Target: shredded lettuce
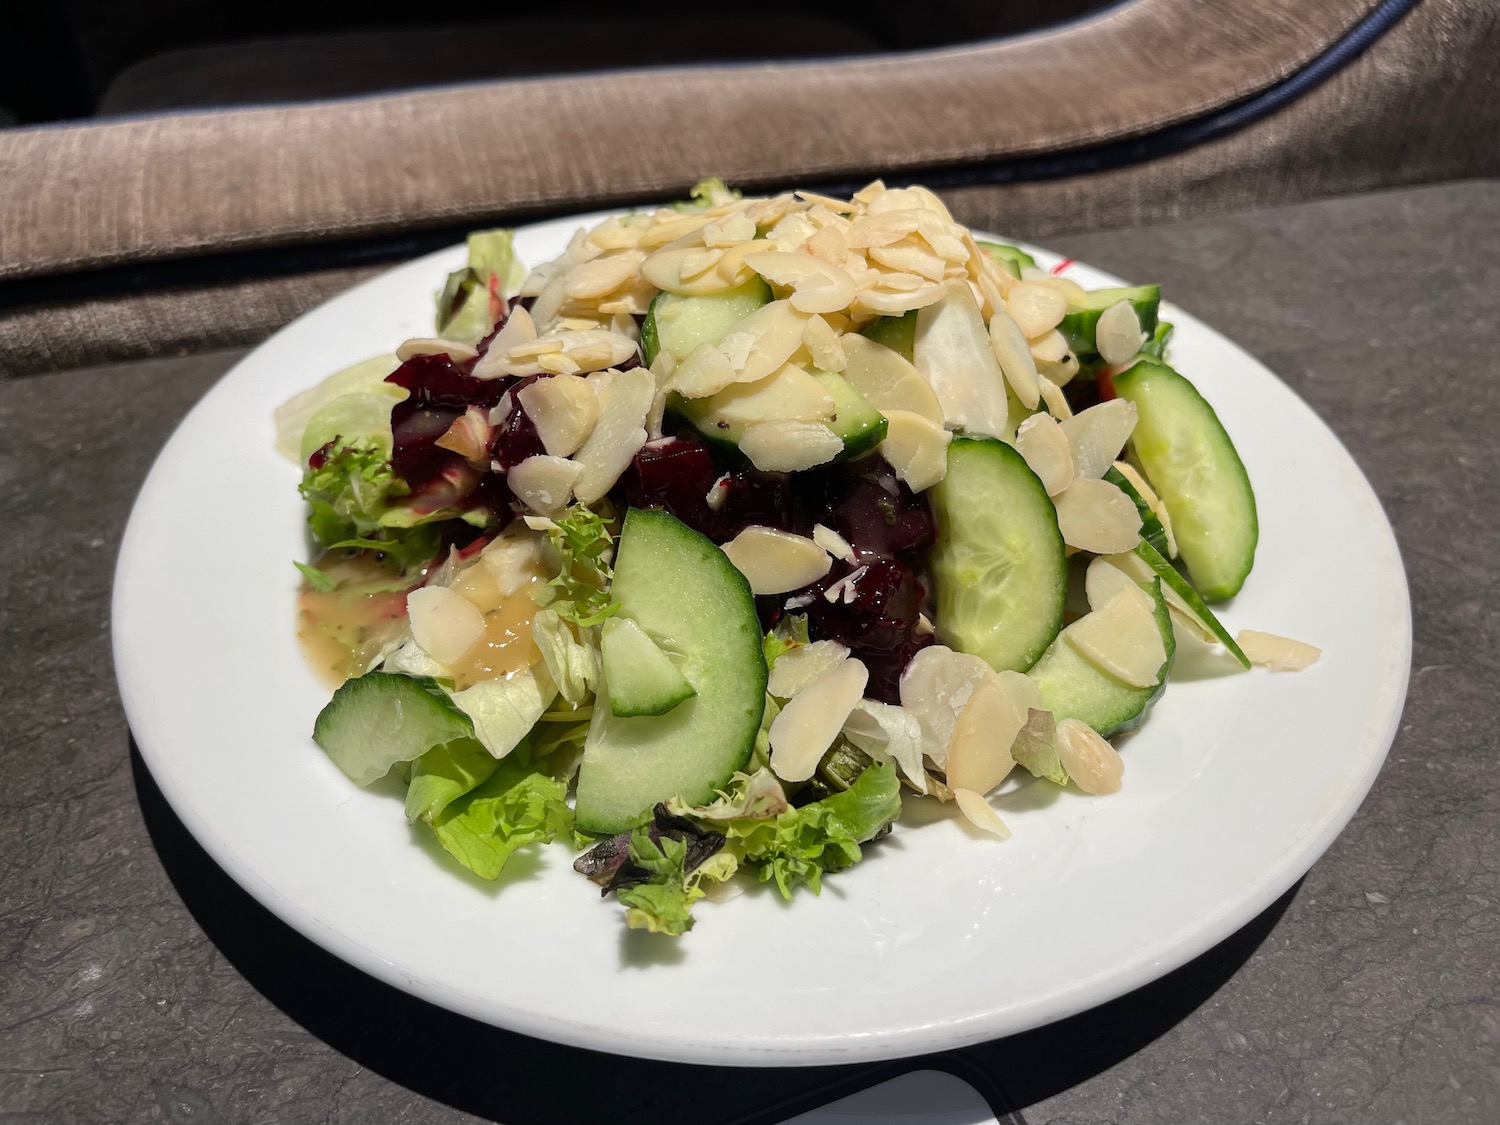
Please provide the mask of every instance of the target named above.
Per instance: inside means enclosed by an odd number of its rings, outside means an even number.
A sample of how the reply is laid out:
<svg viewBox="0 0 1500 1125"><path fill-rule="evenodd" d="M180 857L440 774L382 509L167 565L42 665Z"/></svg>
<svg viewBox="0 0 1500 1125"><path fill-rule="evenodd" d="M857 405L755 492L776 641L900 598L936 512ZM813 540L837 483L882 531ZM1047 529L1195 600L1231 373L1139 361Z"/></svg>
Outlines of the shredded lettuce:
<svg viewBox="0 0 1500 1125"><path fill-rule="evenodd" d="M619 610L608 589L614 573L609 565L615 537L611 531L609 520L582 504L574 504L558 517L542 524L556 558L557 573L548 583L546 606L563 619L581 627L598 626Z"/></svg>
<svg viewBox="0 0 1500 1125"><path fill-rule="evenodd" d="M750 774L736 773L714 802L701 806L687 806L676 796L666 803L667 811L672 814L709 822L747 818L761 819L778 815L791 807L782 784L768 768L761 768Z"/></svg>
<svg viewBox="0 0 1500 1125"><path fill-rule="evenodd" d="M480 681L465 689L451 693L453 703L473 721L475 737L495 759L505 758L522 743L556 696L556 691L547 676L539 676L529 669L521 669L505 679Z"/></svg>
<svg viewBox="0 0 1500 1125"><path fill-rule="evenodd" d="M532 635L558 693L567 703L577 706L591 698L599 682L601 656L597 629L589 627L575 627L561 617L554 602L552 607L537 611L532 621Z"/></svg>
<svg viewBox="0 0 1500 1125"><path fill-rule="evenodd" d="M694 184L689 193L690 199L670 204L674 209L680 212L689 213L706 210L742 198L742 192L730 188L721 177L709 177Z"/></svg>
<svg viewBox="0 0 1500 1125"><path fill-rule="evenodd" d="M439 337L457 342L476 344L493 329L499 310L495 299L516 291L524 277L524 270L514 252L512 232L506 228L472 232L468 237L468 259L465 267L449 275L443 290L436 297L436 330Z"/></svg>
<svg viewBox="0 0 1500 1125"><path fill-rule="evenodd" d="M572 832L572 812L565 802L566 784L540 769L523 748L497 764L495 772L476 788L452 801L430 823L441 845L461 863L482 878L497 879L510 857L520 848L536 843L545 843Z"/></svg>
<svg viewBox="0 0 1500 1125"><path fill-rule="evenodd" d="M306 454L302 452L307 429L311 420L335 400L349 395L381 395L394 402L404 398L408 392L404 388L385 382L386 377L399 367L401 361L393 354L385 354L358 363L334 373L315 386L297 394L277 408L274 415L277 432L276 445L278 451L291 460L305 464ZM389 432L389 404L387 404L384 429ZM345 437L367 436L345 433Z"/></svg>
<svg viewBox="0 0 1500 1125"><path fill-rule="evenodd" d="M1049 780L1059 785L1067 785L1069 776L1058 755L1055 744L1056 723L1052 712L1033 708L1028 710L1027 721L1012 744L1011 753L1016 762L1035 776Z"/></svg>
<svg viewBox="0 0 1500 1125"><path fill-rule="evenodd" d="M730 820L723 826L733 848L763 882L774 881L784 898L790 898L797 887L807 885L815 894L820 892L822 873L839 871L861 859L861 845L878 836L900 813L899 781L893 764L886 762L869 766L847 790L801 807L786 810L774 818Z"/></svg>
<svg viewBox="0 0 1500 1125"><path fill-rule="evenodd" d="M902 707L871 700L859 700L846 722L842 734L856 747L878 760L893 759L917 791L925 794L928 790L928 778L923 765L923 734L920 720L915 713Z"/></svg>
<svg viewBox="0 0 1500 1125"><path fill-rule="evenodd" d="M457 739L451 742L435 747L412 763L405 808L409 823L421 819L430 822L444 811L453 801L476 788L495 772L499 762L475 739Z"/></svg>

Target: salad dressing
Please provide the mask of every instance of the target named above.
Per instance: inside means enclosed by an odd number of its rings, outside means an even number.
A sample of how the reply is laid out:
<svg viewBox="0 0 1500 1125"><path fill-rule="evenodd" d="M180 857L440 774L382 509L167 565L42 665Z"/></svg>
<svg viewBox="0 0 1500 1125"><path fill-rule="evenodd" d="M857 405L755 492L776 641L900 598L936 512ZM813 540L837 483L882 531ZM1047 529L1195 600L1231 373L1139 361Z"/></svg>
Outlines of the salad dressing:
<svg viewBox="0 0 1500 1125"><path fill-rule="evenodd" d="M339 550L322 555L313 564L340 584L334 591L319 591L305 579L299 591L297 607L297 635L308 663L326 684L335 689L350 677L364 672L405 627L405 598L407 590L398 571L362 552L352 557Z"/></svg>
<svg viewBox="0 0 1500 1125"><path fill-rule="evenodd" d="M485 621L485 631L459 662L451 667L456 689L462 689L484 680L504 679L539 662L542 658L533 638L532 623L537 607L529 591L535 579L508 595L502 593L490 571L483 564L466 568L455 577L451 587L482 611Z"/></svg>

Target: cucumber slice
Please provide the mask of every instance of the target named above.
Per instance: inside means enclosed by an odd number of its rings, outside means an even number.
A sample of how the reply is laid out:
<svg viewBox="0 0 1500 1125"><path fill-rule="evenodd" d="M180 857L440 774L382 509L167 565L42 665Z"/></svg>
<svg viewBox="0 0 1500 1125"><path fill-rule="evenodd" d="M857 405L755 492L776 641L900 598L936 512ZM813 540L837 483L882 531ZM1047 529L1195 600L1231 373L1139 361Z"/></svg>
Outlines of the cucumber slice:
<svg viewBox="0 0 1500 1125"><path fill-rule="evenodd" d="M998 670L1027 670L1043 653L1062 629L1067 587L1067 562L1054 506L1042 484L1017 451L1001 441L985 438L956 438L949 444L947 476L927 492L939 534L929 557L934 584L939 639L958 650L980 656Z"/></svg>
<svg viewBox="0 0 1500 1125"><path fill-rule="evenodd" d="M695 694L695 690L662 649L631 619L615 616L604 622L601 639L603 675L607 687L611 712L618 717L662 715Z"/></svg>
<svg viewBox="0 0 1500 1125"><path fill-rule="evenodd" d="M663 292L658 294L650 304L641 330L643 357L648 367L662 350L668 352L681 363L701 343L719 344L739 321L772 300L771 288L762 278L754 277L743 285L719 294L699 296L687 296Z"/></svg>
<svg viewBox="0 0 1500 1125"><path fill-rule="evenodd" d="M1252 666L1249 658L1195 590L1153 544L1143 539L1133 552L1159 577L1164 587L1176 595L1188 612L1202 624L1235 658L1246 670Z"/></svg>
<svg viewBox="0 0 1500 1125"><path fill-rule="evenodd" d="M1144 359L1113 380L1116 395L1136 404L1139 417L1130 444L1146 478L1166 506L1179 552L1199 593L1210 603L1228 598L1240 590L1253 565L1258 536L1256 504L1249 478L1230 438L1211 407L1188 380L1164 364Z"/></svg>
<svg viewBox="0 0 1500 1125"><path fill-rule="evenodd" d="M384 776L397 763L415 760L435 747L459 738L473 738L473 722L461 712L434 680L389 673L371 672L344 683L316 718L312 738L351 780L364 786Z"/></svg>
<svg viewBox="0 0 1500 1125"><path fill-rule="evenodd" d="M884 439L887 429L886 419L842 376L834 373L814 372L815 376L834 400L836 415L825 424L842 440L844 447L838 459L850 459L871 450ZM741 419L727 420L720 416L721 397L717 394L695 399L684 399L674 395L668 400L673 412L687 421L712 445L726 451L737 451L740 440L749 422ZM724 394L737 390L731 386Z"/></svg>
<svg viewBox="0 0 1500 1125"><path fill-rule="evenodd" d="M1044 708L1052 712L1056 720L1074 718L1083 721L1104 737L1132 729L1143 721L1149 708L1163 692L1175 655L1175 639L1159 580L1154 578L1141 586L1152 598L1154 616L1163 641L1166 657L1153 687L1141 688L1124 683L1100 669L1082 655L1060 634L1029 673L1040 690Z"/></svg>
<svg viewBox="0 0 1500 1125"><path fill-rule="evenodd" d="M977 246L994 261L1019 280L1023 267L1039 268L1034 258L1017 247L1011 245L985 241L977 241Z"/></svg>
<svg viewBox="0 0 1500 1125"><path fill-rule="evenodd" d="M1143 331L1148 341L1154 341L1160 302L1160 285L1098 289L1087 292L1085 305L1080 308L1070 308L1058 327L1072 351L1082 359L1098 355L1095 333L1098 320L1104 311L1121 300L1128 300L1135 310Z"/></svg>
<svg viewBox="0 0 1500 1125"><path fill-rule="evenodd" d="M619 541L612 593L624 614L680 657L680 670L697 695L656 717L618 717L603 705L595 708L579 773L576 804L577 828L594 836L619 833L642 821L655 804L677 795L689 804L704 804L749 762L763 714L767 676L760 628L748 583L716 545L663 511L633 509L627 512Z"/></svg>
<svg viewBox="0 0 1500 1125"><path fill-rule="evenodd" d="M896 352L909 362L913 360L915 335L917 320L917 311L913 310L898 316L881 316L861 330L861 334L875 342L887 347Z"/></svg>
<svg viewBox="0 0 1500 1125"><path fill-rule="evenodd" d="M1141 538L1152 546L1158 553L1165 555L1167 551L1165 528L1145 500L1127 478L1112 466L1105 473L1103 479L1121 489L1136 507L1142 521Z"/></svg>

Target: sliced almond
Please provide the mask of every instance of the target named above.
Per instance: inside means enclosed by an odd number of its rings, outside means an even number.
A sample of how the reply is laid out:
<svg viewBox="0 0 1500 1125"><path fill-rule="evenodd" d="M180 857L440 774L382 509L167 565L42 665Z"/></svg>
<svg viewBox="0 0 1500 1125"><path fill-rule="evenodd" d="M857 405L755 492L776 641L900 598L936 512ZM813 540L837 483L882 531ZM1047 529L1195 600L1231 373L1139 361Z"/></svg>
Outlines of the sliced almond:
<svg viewBox="0 0 1500 1125"><path fill-rule="evenodd" d="M750 273L749 267L727 278L717 267L725 252L689 246L659 250L643 260L640 269L645 278L658 288L665 291L685 295L708 295L734 288L748 280Z"/></svg>
<svg viewBox="0 0 1500 1125"><path fill-rule="evenodd" d="M1147 688L1155 686L1167 654L1148 599L1132 583L1129 588L1122 587L1101 607L1090 612L1067 627L1062 634L1066 641L1090 662L1103 671L1134 687Z"/></svg>
<svg viewBox="0 0 1500 1125"><path fill-rule="evenodd" d="M965 283L949 283L941 300L918 311L913 347L915 367L931 386L941 404L945 425L975 434L1004 438L1008 435L1008 405L1000 366L993 351L978 306Z"/></svg>
<svg viewBox="0 0 1500 1125"><path fill-rule="evenodd" d="M858 660L846 659L810 683L783 708L773 721L769 732L771 769L778 777L787 781L804 781L810 778L863 694L868 678L866 666Z"/></svg>
<svg viewBox="0 0 1500 1125"><path fill-rule="evenodd" d="M1073 782L1083 792L1094 795L1103 795L1117 792L1121 787L1124 763L1117 751L1091 728L1078 719L1068 718L1057 723L1054 743L1059 760Z"/></svg>
<svg viewBox="0 0 1500 1125"><path fill-rule="evenodd" d="M553 516L561 512L572 499L572 489L584 472L584 466L562 456L534 455L514 465L506 475L507 484L515 496L532 511L542 515Z"/></svg>
<svg viewBox="0 0 1500 1125"><path fill-rule="evenodd" d="M670 389L685 398L699 398L714 394L739 380L739 373L720 347L706 342L698 345L674 370Z"/></svg>
<svg viewBox="0 0 1500 1125"><path fill-rule="evenodd" d="M946 772L947 784L954 789L970 789L982 795L991 792L1009 774L1015 763L1009 749L1025 721L1025 716L1014 700L1006 683L997 676L993 676L976 688L957 720L948 745Z"/></svg>
<svg viewBox="0 0 1500 1125"><path fill-rule="evenodd" d="M803 252L766 251L745 256L746 265L774 285L791 288L790 302L793 308L806 313L834 312L848 307L855 294L855 283L846 270L819 257Z"/></svg>
<svg viewBox="0 0 1500 1125"><path fill-rule="evenodd" d="M811 539L765 526L750 525L721 547L732 563L745 577L755 595L778 594L801 588L825 576L833 565L830 556Z"/></svg>
<svg viewBox="0 0 1500 1125"><path fill-rule="evenodd" d="M996 674L981 657L955 651L943 645L930 645L918 651L901 674L899 688L901 704L918 716L932 740L927 749L930 757L941 767L946 759L947 748L960 714L977 688Z"/></svg>
<svg viewBox="0 0 1500 1125"><path fill-rule="evenodd" d="M1053 287L1023 281L1015 286L1006 297L1006 310L1028 340L1035 340L1056 329L1067 312L1067 301L1063 294Z"/></svg>
<svg viewBox="0 0 1500 1125"><path fill-rule="evenodd" d="M1141 518L1132 501L1116 486L1106 481L1079 477L1062 493L1054 498L1060 532L1068 546L1098 554L1112 554L1133 549L1140 536Z"/></svg>
<svg viewBox="0 0 1500 1125"><path fill-rule="evenodd" d="M1080 478L1100 478L1111 466L1134 430L1138 416L1136 405L1127 399L1117 398L1099 403L1060 423L1063 433L1067 436L1073 456L1076 475Z"/></svg>
<svg viewBox="0 0 1500 1125"><path fill-rule="evenodd" d="M844 561L852 561L857 557L854 549L845 539L832 529L822 524L815 524L812 536L813 541L835 558Z"/></svg>
<svg viewBox="0 0 1500 1125"><path fill-rule="evenodd" d="M570 456L579 449L592 431L599 415L599 404L595 388L588 380L576 375L560 375L536 380L517 392L517 399L536 429L548 455L559 458Z"/></svg>
<svg viewBox="0 0 1500 1125"><path fill-rule="evenodd" d="M459 662L485 631L485 617L478 608L452 589L440 586L426 586L413 591L407 597L408 615L413 637L421 648L440 664L451 666Z"/></svg>
<svg viewBox="0 0 1500 1125"><path fill-rule="evenodd" d="M542 568L544 536L529 528L523 520L515 520L486 544L481 552L479 562L489 573L500 596L507 598L539 576Z"/></svg>
<svg viewBox="0 0 1500 1125"><path fill-rule="evenodd" d="M858 334L847 334L840 340L846 360L842 373L852 386L877 410L883 413L894 410L910 411L939 424L944 420L941 404L932 388L912 364L894 350Z"/></svg>
<svg viewBox="0 0 1500 1125"><path fill-rule="evenodd" d="M807 349L814 367L821 371L838 373L843 371L848 361L841 336L823 315L809 317L803 330L802 343Z"/></svg>
<svg viewBox="0 0 1500 1125"><path fill-rule="evenodd" d="M748 426L742 434L739 446L741 452L761 471L792 472L801 471L833 461L843 450L843 440L825 425L817 422L771 421Z"/></svg>
<svg viewBox="0 0 1500 1125"><path fill-rule="evenodd" d="M801 345L809 316L794 308L786 299L766 304L736 323L721 345L738 372L740 381L753 381L764 378L782 368Z"/></svg>
<svg viewBox="0 0 1500 1125"><path fill-rule="evenodd" d="M754 382L736 382L717 393L701 400L712 424L747 425L770 421L824 421L835 416L835 403L819 379L789 363L776 372Z"/></svg>
<svg viewBox="0 0 1500 1125"><path fill-rule="evenodd" d="M954 789L953 796L956 804L963 816L974 826L1001 839L1009 839L1012 834L1009 828L982 794L969 789Z"/></svg>
<svg viewBox="0 0 1500 1125"><path fill-rule="evenodd" d="M942 480L946 474L948 446L953 435L941 425L916 413L899 410L885 411L888 424L887 433L879 448L882 456L894 469L898 478L915 492L921 492Z"/></svg>
<svg viewBox="0 0 1500 1125"><path fill-rule="evenodd" d="M657 390L650 369L638 367L616 374L599 394L599 418L588 438L573 457L585 469L573 487L576 497L585 504L594 504L610 490L648 437L644 424Z"/></svg>
<svg viewBox="0 0 1500 1125"><path fill-rule="evenodd" d="M1138 353L1145 339L1137 313L1128 300L1122 299L1105 310L1098 319L1095 332L1096 346L1104 362L1115 365L1127 363Z"/></svg>
<svg viewBox="0 0 1500 1125"><path fill-rule="evenodd" d="M1024 420L1017 429L1015 447L1041 481L1049 496L1057 496L1070 486L1075 475L1072 455L1067 437L1055 419L1044 413L1039 413Z"/></svg>
<svg viewBox="0 0 1500 1125"><path fill-rule="evenodd" d="M1144 573L1142 579L1148 583L1154 574L1147 565L1139 560L1142 570L1136 570L1133 566L1129 572L1119 564L1123 561L1137 558L1131 553L1097 557L1089 563L1085 576L1085 588L1086 598L1091 610L1098 611L1122 591L1136 598L1147 613L1154 613L1153 601L1136 579L1135 575Z"/></svg>
<svg viewBox="0 0 1500 1125"><path fill-rule="evenodd" d="M1044 375L1039 374L1038 380L1040 396L1047 410L1055 419L1064 420L1074 416L1071 407L1062 391L1060 386Z"/></svg>
<svg viewBox="0 0 1500 1125"><path fill-rule="evenodd" d="M848 657L850 649L835 640L819 640L783 652L770 670L767 686L768 693L780 699L789 699L797 695L818 678Z"/></svg>
<svg viewBox="0 0 1500 1125"><path fill-rule="evenodd" d="M625 252L597 258L577 266L566 275L565 292L568 297L577 300L597 300L622 287L637 276L645 255L636 249Z"/></svg>
<svg viewBox="0 0 1500 1125"><path fill-rule="evenodd" d="M1045 377L1058 387L1067 385L1078 373L1080 366L1077 356L1073 353L1062 333L1055 329L1029 341L1030 351L1035 362L1039 378Z"/></svg>
<svg viewBox="0 0 1500 1125"><path fill-rule="evenodd" d="M477 464L486 464L489 459L489 445L493 435L487 411L482 408L470 405L459 418L455 419L449 430L434 443L438 447L450 450Z"/></svg>
<svg viewBox="0 0 1500 1125"><path fill-rule="evenodd" d="M1020 402L1029 410L1035 409L1039 402L1040 393L1035 362L1031 355L1026 338L1016 321L1003 311L996 311L990 320L989 329L990 343L1001 370Z"/></svg>
<svg viewBox="0 0 1500 1125"><path fill-rule="evenodd" d="M470 345L438 338L414 338L404 341L396 350L396 356L403 362L420 355L445 355L455 363L462 363L474 360L478 355L477 349Z"/></svg>
<svg viewBox="0 0 1500 1125"><path fill-rule="evenodd" d="M1253 665L1262 666L1277 672L1302 670L1318 660L1323 650L1312 645L1274 634L1251 630L1241 630L1236 637L1236 641Z"/></svg>

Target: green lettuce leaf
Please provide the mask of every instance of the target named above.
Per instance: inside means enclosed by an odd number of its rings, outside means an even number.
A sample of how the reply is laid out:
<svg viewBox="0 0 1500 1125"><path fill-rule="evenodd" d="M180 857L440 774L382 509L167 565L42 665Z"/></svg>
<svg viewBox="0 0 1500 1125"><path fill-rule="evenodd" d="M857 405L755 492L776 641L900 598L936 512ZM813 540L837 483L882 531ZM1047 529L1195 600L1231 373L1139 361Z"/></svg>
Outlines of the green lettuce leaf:
<svg viewBox="0 0 1500 1125"><path fill-rule="evenodd" d="M393 354L385 354L341 369L313 387L300 392L277 408L274 413L277 434L276 447L286 457L305 466L307 453L302 450L310 421L337 399L347 396L380 395L390 400L385 409L384 430L389 441L389 406L409 394L405 388L385 382L386 377L398 368L402 362ZM347 439L363 438L370 435L340 429ZM319 445L332 438L331 433Z"/></svg>
<svg viewBox="0 0 1500 1125"><path fill-rule="evenodd" d="M502 680L483 680L452 694L453 703L470 718L474 725L475 737L495 759L504 758L521 745L555 697L556 691L544 677L538 677L529 669L523 669Z"/></svg>
<svg viewBox="0 0 1500 1125"><path fill-rule="evenodd" d="M630 861L650 874L646 881L619 888L616 896L626 908L626 923L631 928L677 936L693 928L692 904L705 896L704 881L721 882L733 875L739 863L732 853L719 851L690 871L686 870L688 847L684 840L664 835L654 842L648 826L632 832L629 843Z"/></svg>
<svg viewBox="0 0 1500 1125"><path fill-rule="evenodd" d="M427 522L403 530L387 527L385 517L408 491L391 468L388 448L378 439L360 443L341 446L330 451L318 467L307 466L299 489L309 506L308 521L313 535L326 546L346 546L381 550L406 572L416 569L437 553L440 532L431 522L452 513L434 512Z"/></svg>
<svg viewBox="0 0 1500 1125"><path fill-rule="evenodd" d="M777 659L786 652L810 644L810 639L806 615L786 615L763 637L763 650L768 670L774 666Z"/></svg>
<svg viewBox="0 0 1500 1125"><path fill-rule="evenodd" d="M494 773L500 763L475 739L458 739L432 749L412 763L405 808L408 821L413 822L420 818L429 823L446 809L453 801L476 788Z"/></svg>
<svg viewBox="0 0 1500 1125"><path fill-rule="evenodd" d="M689 213L706 210L742 198L742 192L729 188L721 177L710 177L699 181L689 190L690 200L674 202L671 206L679 212Z"/></svg>
<svg viewBox="0 0 1500 1125"><path fill-rule="evenodd" d="M482 878L497 879L510 857L519 849L531 844L551 842L559 834L569 835L572 829L572 812L565 803L566 783L540 770L523 747L499 763L494 773L476 788L454 800L430 823L442 846L461 863Z"/></svg>
<svg viewBox="0 0 1500 1125"><path fill-rule="evenodd" d="M868 767L847 790L768 819L736 819L721 825L735 849L763 882L774 881L784 897L789 899L798 886L807 885L815 894L820 892L822 873L838 871L858 861L862 854L860 845L874 838L899 815L901 806L897 773L894 764L885 762Z"/></svg>
<svg viewBox="0 0 1500 1125"><path fill-rule="evenodd" d="M609 564L615 538L608 520L583 504L574 504L556 519L540 521L555 558L557 573L550 581L542 604L563 619L582 628L599 625L619 610L608 589L614 573Z"/></svg>
<svg viewBox="0 0 1500 1125"><path fill-rule="evenodd" d="M595 691L599 680L601 657L597 630L586 627L575 628L558 613L556 608L559 602L551 607L537 611L532 622L533 639L560 696L568 703L576 706L590 699Z"/></svg>
<svg viewBox="0 0 1500 1125"><path fill-rule="evenodd" d="M467 238L468 260L464 268L450 274L443 289L437 296L436 328L438 337L463 343L476 344L493 329L497 314L491 297L515 292L524 277L524 271L514 252L512 232L506 228L471 232Z"/></svg>

